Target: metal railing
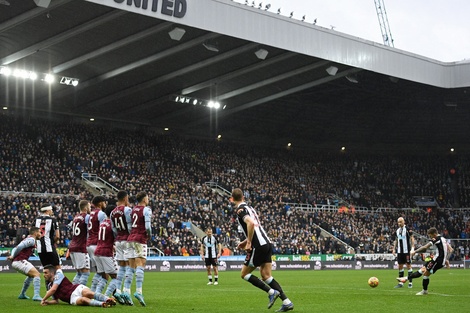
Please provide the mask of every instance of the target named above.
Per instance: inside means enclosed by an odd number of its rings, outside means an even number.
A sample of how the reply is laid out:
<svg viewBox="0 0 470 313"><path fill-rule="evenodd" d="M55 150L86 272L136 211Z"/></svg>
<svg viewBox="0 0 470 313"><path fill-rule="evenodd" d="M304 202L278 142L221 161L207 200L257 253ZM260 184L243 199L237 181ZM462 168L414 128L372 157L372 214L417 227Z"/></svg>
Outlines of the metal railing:
<svg viewBox="0 0 470 313"><path fill-rule="evenodd" d="M79 199L79 195L67 194L49 193L45 192L44 193L32 192L28 192L8 191L0 191L0 195L4 197L7 196L26 196L38 198L52 198L69 197L73 197L78 200Z"/></svg>
<svg viewBox="0 0 470 313"><path fill-rule="evenodd" d="M98 191L103 195L106 193L106 189L107 188L116 193L120 190L95 174L87 173L82 173L82 180L86 182L86 184ZM102 188L104 184L106 188Z"/></svg>

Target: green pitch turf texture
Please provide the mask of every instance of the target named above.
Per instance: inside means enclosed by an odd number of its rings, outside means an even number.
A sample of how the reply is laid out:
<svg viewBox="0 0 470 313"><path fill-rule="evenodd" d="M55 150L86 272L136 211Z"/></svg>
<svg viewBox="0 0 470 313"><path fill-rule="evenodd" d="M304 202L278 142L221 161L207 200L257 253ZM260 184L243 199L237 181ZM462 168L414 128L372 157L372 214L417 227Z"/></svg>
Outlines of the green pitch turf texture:
<svg viewBox="0 0 470 313"><path fill-rule="evenodd" d="M395 289L397 270L376 270L276 271L273 276L280 282L289 298L294 302L295 308L293 312L346 312L350 313L361 312L424 312L428 313L449 312L470 312L470 270L456 269L441 269L436 275L432 275L428 296L415 296L421 289L422 278L416 279L412 289L405 288ZM147 307L142 307L134 298L134 307L118 305L107 310L118 312L189 312L193 313L218 312L228 313L273 312L282 305L279 298L271 309L267 309L267 295L240 278L238 272L220 272L218 286L207 285L206 272L181 272L145 273L144 294ZM24 277L19 274L1 273L0 277L1 305L1 312L49 312L53 313L74 312L96 312L104 309L93 307L77 307L65 304L42 307L38 302L17 299ZM370 276L379 277L380 285L374 289L368 286L367 281ZM41 296L45 294L44 282L41 281ZM32 296L32 284L27 295ZM66 273L69 278L73 278L73 273Z"/></svg>

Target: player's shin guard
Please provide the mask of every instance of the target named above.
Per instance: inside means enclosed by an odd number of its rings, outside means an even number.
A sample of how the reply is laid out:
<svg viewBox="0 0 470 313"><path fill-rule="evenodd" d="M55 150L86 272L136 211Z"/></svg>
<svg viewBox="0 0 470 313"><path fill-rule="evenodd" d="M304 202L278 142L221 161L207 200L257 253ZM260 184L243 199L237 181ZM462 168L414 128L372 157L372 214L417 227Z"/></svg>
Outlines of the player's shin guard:
<svg viewBox="0 0 470 313"><path fill-rule="evenodd" d="M101 277L102 276L97 273L95 273L94 277L93 277L90 289L93 291L95 291L97 286L100 281Z"/></svg>
<svg viewBox="0 0 470 313"><path fill-rule="evenodd" d="M269 292L269 291L271 288L267 285L264 282L254 275L250 274L248 274L244 276L243 279L249 282L256 287L265 291L265 292Z"/></svg>
<svg viewBox="0 0 470 313"><path fill-rule="evenodd" d="M428 290L428 286L430 281L429 276L423 276L423 283L422 281L423 290L427 290L426 291Z"/></svg>
<svg viewBox="0 0 470 313"><path fill-rule="evenodd" d="M265 279L265 283L269 285L271 288L280 292L280 298L283 300L287 299L287 297L283 291L282 288L278 282L271 276L266 281Z"/></svg>
<svg viewBox="0 0 470 313"><path fill-rule="evenodd" d="M136 268L135 277L136 275L136 291L141 294L142 294L142 289L144 278L144 268L139 266L139 267Z"/></svg>

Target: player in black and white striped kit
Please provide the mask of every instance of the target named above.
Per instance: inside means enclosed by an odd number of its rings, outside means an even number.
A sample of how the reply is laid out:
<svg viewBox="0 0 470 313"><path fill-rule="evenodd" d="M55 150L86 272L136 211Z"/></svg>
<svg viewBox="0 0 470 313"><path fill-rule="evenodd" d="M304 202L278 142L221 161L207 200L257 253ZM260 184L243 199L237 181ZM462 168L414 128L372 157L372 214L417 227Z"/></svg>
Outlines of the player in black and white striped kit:
<svg viewBox="0 0 470 313"><path fill-rule="evenodd" d="M437 272L441 268L445 266L449 255L452 253L453 249L447 242L445 238L439 235L436 228L432 227L427 232L428 236L432 239L430 242L416 250L410 253L412 257L417 253L425 252L429 248L433 246L437 248L437 250L430 261L418 271L411 274L411 278L417 278L423 276L423 290L417 293L416 295L424 295L428 294L428 286L430 281L429 276ZM400 279L400 277L396 279L403 283L408 279L404 277Z"/></svg>
<svg viewBox="0 0 470 313"><path fill-rule="evenodd" d="M56 247L56 243L59 239L60 234L57 219L54 217L51 205L41 208L42 214L36 219L35 226L40 229L41 235L40 240L37 240L37 247L38 255L43 266L48 265L52 265L56 267L56 268L60 268L60 259L57 252Z"/></svg>
<svg viewBox="0 0 470 313"><path fill-rule="evenodd" d="M237 188L232 191L232 196L230 199L236 212L239 224L244 232L246 239L238 244L238 249L244 249L247 254L241 272L241 277L256 287L263 290L268 293L268 309L272 307L278 296L283 300L283 304L277 312L286 312L294 309L294 305L283 291L279 283L273 278L271 273L272 269L272 246L269 238L260 223L259 218L255 210L244 201L243 191ZM258 267L259 267L262 280L251 274Z"/></svg>
<svg viewBox="0 0 470 313"><path fill-rule="evenodd" d="M414 249L414 244L415 244L412 232L405 224L405 221L403 217L399 217L397 221L399 227L396 232L395 237L393 249L392 253L397 255L397 260L399 273L399 277L404 277L404 265L406 264L408 272L407 276L409 281L408 288L412 288L412 279L411 275L413 270L412 271L411 258L411 253ZM399 288L403 287L403 283L399 282L394 288Z"/></svg>
<svg viewBox="0 0 470 313"><path fill-rule="evenodd" d="M218 259L221 254L221 246L218 242L216 238L212 234L212 230L209 226L206 230L206 236L202 237L200 249L200 253L202 260L204 260L207 271L208 279L208 285L218 285L218 269L217 267L218 263ZM211 266L213 269L213 278L211 275Z"/></svg>

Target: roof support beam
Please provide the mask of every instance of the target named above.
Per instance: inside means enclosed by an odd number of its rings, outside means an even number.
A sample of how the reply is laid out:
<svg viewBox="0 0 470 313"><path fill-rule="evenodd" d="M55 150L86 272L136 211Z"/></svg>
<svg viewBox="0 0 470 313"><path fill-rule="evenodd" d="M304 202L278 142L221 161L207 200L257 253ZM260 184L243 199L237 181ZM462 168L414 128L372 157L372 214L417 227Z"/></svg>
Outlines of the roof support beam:
<svg viewBox="0 0 470 313"><path fill-rule="evenodd" d="M132 43L146 37L160 32L169 28L173 24L169 22L164 22L151 28L127 37L100 48L94 51L87 53L76 58L55 66L51 69L53 73L58 73L68 69L79 65L89 60L97 57Z"/></svg>
<svg viewBox="0 0 470 313"><path fill-rule="evenodd" d="M47 9L39 7L37 7L17 16L6 21L0 24L0 33L30 20L55 8L65 4L73 0L56 0L52 1Z"/></svg>
<svg viewBox="0 0 470 313"><path fill-rule="evenodd" d="M128 12L122 11L112 11L112 12L105 14L90 21L84 24L62 33L39 42L39 43L33 45L5 57L0 60L0 64L7 65L26 57L51 46L54 45L88 30L92 29L97 26L105 23L127 13Z"/></svg>
<svg viewBox="0 0 470 313"><path fill-rule="evenodd" d="M287 79L296 75L302 74L302 73L313 70L320 67L327 65L330 61L321 61L316 63L310 64L294 70L278 75L244 87L232 91L224 94L219 95L217 98L218 101L222 101L242 94L264 86L266 86L279 81Z"/></svg>
<svg viewBox="0 0 470 313"><path fill-rule="evenodd" d="M236 55L250 50L259 45L255 43L251 43L227 52L199 62L178 70L173 71L170 73L126 89L122 91L102 98L87 104L87 106L92 107L99 106L103 104L111 102L123 97L128 96L179 76L192 71L198 70L213 64L232 57ZM197 44L201 44L211 37L219 36L216 34L211 33L188 42L188 44L197 40ZM165 50L165 54L173 55L173 52L169 53L169 51L174 49ZM174 47L180 49L184 44ZM109 78L107 74L104 78Z"/></svg>
<svg viewBox="0 0 470 313"><path fill-rule="evenodd" d="M197 85L190 86L182 90L181 95L187 95L199 90L210 87L215 83L220 83L234 78L263 68L285 60L290 57L294 56L294 53L287 52L280 55L259 62L254 65L251 65L246 67L220 76L207 81L196 84Z"/></svg>
<svg viewBox="0 0 470 313"><path fill-rule="evenodd" d="M232 109L223 110L219 112L219 118L254 107L258 105L278 99L288 95L296 93L319 85L324 84L342 77L362 71L362 69L356 68L352 68L338 73L334 76L326 76L320 79L294 87L278 93L265 97L243 104ZM186 125L187 128L194 127L205 122L204 120L200 120Z"/></svg>
<svg viewBox="0 0 470 313"><path fill-rule="evenodd" d="M267 102L275 100L279 98L305 90L337 79L355 73L359 72L363 69L355 68L351 68L349 69L338 73L334 76L327 76L317 80L301 85L297 86L281 92L262 98L253 101L234 108L226 111L224 115L241 111Z"/></svg>

